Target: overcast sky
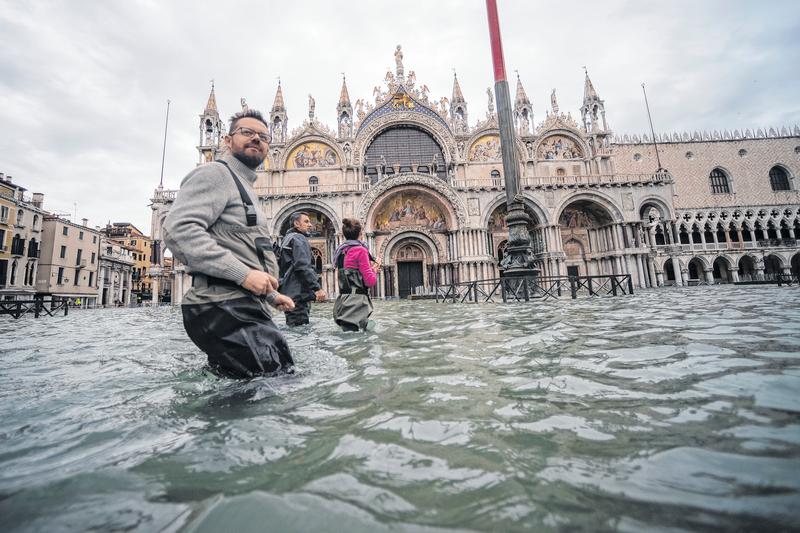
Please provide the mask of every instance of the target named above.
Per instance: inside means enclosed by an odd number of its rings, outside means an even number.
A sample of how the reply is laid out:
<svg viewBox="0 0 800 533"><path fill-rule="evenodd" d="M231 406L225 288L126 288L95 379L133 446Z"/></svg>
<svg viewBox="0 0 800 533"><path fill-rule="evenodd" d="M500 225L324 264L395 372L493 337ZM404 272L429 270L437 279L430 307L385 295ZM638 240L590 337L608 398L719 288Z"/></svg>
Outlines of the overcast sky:
<svg viewBox="0 0 800 533"><path fill-rule="evenodd" d="M318 118L333 128L342 72L346 73L351 99L368 98L394 62L395 45L403 45L405 71L415 70L418 84L429 85L433 97L450 96L455 68L466 97L471 125L486 115L486 88L493 84L485 6L483 0L441 1L197 1L22 1L0 0L0 121L0 170L30 190L45 193L45 209L76 214L97 226L110 221L130 221L149 234L150 220L148 201L159 181L166 101L172 99L163 185L173 189L198 160L199 120L214 78L219 109L224 119L240 109L239 98L245 97L250 107L269 111L280 75L292 130L307 116L307 94L314 94ZM693 0L689 1L601 0L562 2L523 0L498 0L508 73L518 70L533 105L536 124L544 118L552 88L556 89L561 110L579 116L585 65L606 107L608 123L617 134L646 132L647 122L640 84L646 82L656 131L751 128L800 124L800 3L796 1Z"/></svg>

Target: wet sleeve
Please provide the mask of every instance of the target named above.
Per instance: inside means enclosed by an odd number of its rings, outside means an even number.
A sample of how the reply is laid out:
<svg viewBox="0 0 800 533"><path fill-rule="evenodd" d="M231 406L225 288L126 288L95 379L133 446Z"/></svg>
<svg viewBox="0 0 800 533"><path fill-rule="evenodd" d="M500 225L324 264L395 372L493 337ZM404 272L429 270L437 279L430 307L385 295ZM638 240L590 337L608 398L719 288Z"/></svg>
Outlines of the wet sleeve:
<svg viewBox="0 0 800 533"><path fill-rule="evenodd" d="M306 290L316 291L321 288L319 282L317 274L312 264L311 250L309 244L305 239L295 238L292 244L292 256L294 267L294 274Z"/></svg>
<svg viewBox="0 0 800 533"><path fill-rule="evenodd" d="M230 198L227 185L219 173L208 167L200 167L189 174L182 183L176 199L165 219L163 226L163 237L167 246L178 259L189 267L191 271L234 281L239 284L243 283L250 269L229 251L219 245L208 232L209 227L213 225L225 209Z"/></svg>
<svg viewBox="0 0 800 533"><path fill-rule="evenodd" d="M373 287L377 282L377 278L376 274L371 267L369 260L369 254L366 248L359 247L352 250L350 253L355 253L358 269L361 274L365 284L368 287Z"/></svg>

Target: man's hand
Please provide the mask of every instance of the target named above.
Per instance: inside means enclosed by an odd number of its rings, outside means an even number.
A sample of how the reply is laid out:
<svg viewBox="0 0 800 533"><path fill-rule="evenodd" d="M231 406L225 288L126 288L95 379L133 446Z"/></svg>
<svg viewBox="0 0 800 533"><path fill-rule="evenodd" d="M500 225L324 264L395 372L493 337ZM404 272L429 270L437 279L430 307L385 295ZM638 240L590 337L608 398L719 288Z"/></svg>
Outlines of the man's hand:
<svg viewBox="0 0 800 533"><path fill-rule="evenodd" d="M326 299L326 293L324 289L320 289L316 291L315 292L316 302L324 302Z"/></svg>
<svg viewBox="0 0 800 533"><path fill-rule="evenodd" d="M254 270L250 270L241 286L259 297L278 289L278 280L273 276L265 272Z"/></svg>
<svg viewBox="0 0 800 533"><path fill-rule="evenodd" d="M295 305L292 299L287 296L282 294L278 294L271 303L271 305L281 311L290 311L294 309Z"/></svg>

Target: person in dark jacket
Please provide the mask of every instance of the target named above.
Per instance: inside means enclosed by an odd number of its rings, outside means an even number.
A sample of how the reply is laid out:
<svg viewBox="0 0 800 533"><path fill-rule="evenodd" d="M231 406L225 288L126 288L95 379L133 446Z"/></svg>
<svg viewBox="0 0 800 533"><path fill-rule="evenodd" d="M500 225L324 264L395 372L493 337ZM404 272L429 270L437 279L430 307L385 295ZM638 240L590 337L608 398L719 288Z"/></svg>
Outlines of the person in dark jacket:
<svg viewBox="0 0 800 533"><path fill-rule="evenodd" d="M319 279L313 264L311 249L308 239L308 234L312 227L308 214L304 212L295 212L290 217L290 224L291 228L284 237L281 243L279 257L280 281L280 293L290 297L295 305L294 309L285 312L287 326L297 326L309 323L310 301L323 302L326 298L326 293L321 287Z"/></svg>

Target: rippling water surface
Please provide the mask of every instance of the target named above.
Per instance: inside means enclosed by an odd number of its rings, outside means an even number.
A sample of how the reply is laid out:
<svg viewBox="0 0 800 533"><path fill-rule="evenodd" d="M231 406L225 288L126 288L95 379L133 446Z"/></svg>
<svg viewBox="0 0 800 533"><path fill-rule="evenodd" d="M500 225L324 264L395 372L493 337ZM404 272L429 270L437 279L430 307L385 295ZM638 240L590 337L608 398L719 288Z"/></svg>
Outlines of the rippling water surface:
<svg viewBox="0 0 800 533"><path fill-rule="evenodd" d="M300 372L295 376L239 382L218 379L202 370L205 359L184 334L177 308L71 312L69 317L0 319L0 521L6 531L116 530L265 531L603 530L646 531L788 530L800 525L800 289L771 287L699 288L645 292L631 297L515 305L457 305L428 302L377 302L375 331L365 334L341 333L330 320L331 305L315 306L312 327L287 332Z"/></svg>

